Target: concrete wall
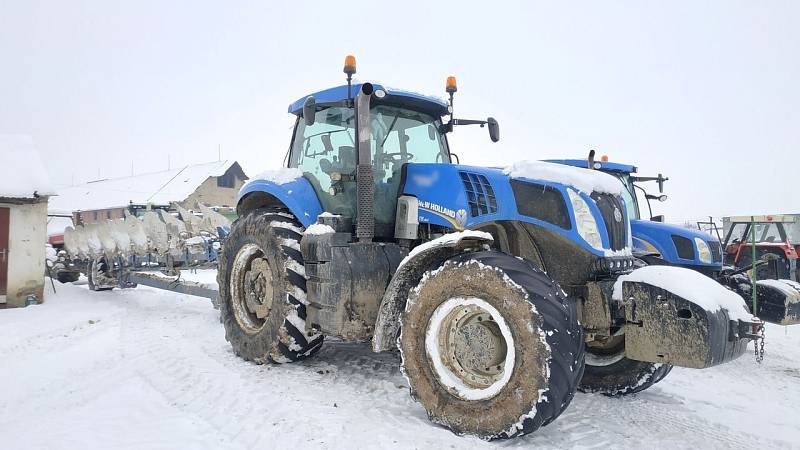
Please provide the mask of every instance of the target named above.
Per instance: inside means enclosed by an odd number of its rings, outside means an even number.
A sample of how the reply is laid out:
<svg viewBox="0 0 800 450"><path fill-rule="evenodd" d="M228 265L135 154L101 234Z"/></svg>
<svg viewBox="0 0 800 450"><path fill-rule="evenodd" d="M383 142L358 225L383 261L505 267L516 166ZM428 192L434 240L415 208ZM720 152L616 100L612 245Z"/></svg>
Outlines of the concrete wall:
<svg viewBox="0 0 800 450"><path fill-rule="evenodd" d="M27 204L4 204L0 203L0 207L6 207L10 209L10 223L7 304L0 306L13 307L24 306L28 295L35 295L39 302L43 301L45 246L47 239L47 201L37 203Z"/></svg>
<svg viewBox="0 0 800 450"><path fill-rule="evenodd" d="M181 204L184 208L191 209L197 209L197 204L202 203L207 206L228 206L235 207L236 198L240 189L246 181L236 178L233 188L227 188L218 186L216 177L210 177L205 181L185 200Z"/></svg>

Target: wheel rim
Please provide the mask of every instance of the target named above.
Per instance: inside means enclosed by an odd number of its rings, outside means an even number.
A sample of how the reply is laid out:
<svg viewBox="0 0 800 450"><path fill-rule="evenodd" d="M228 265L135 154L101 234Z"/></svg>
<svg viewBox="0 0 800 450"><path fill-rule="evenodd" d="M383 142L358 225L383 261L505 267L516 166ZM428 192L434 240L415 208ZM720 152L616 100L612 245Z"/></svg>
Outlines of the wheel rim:
<svg viewBox="0 0 800 450"><path fill-rule="evenodd" d="M624 334L618 334L603 340L599 340L588 342L585 354L585 364L593 366L609 366L623 359L625 355L624 338Z"/></svg>
<svg viewBox="0 0 800 450"><path fill-rule="evenodd" d="M451 298L437 307L430 319L426 333L426 349L431 367L439 382L453 394L465 400L478 400L490 398L498 393L508 382L513 371L515 356L513 337L502 315L486 301L478 298Z"/></svg>
<svg viewBox="0 0 800 450"><path fill-rule="evenodd" d="M262 250L256 244L245 244L237 253L234 259L230 282L231 294L231 302L234 316L239 325L246 333L255 334L263 328L269 316L272 306L274 288L272 270Z"/></svg>

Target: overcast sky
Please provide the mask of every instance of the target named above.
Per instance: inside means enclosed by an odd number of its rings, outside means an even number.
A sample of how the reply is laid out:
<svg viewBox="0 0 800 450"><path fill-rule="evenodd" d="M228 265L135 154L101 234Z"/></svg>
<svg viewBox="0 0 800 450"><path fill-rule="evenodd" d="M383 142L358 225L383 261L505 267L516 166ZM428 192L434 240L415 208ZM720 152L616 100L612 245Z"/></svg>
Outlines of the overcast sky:
<svg viewBox="0 0 800 450"><path fill-rule="evenodd" d="M615 161L637 164L644 175L661 172L670 177L665 189L671 198L658 209L671 219L765 212L800 212L800 1L475 2L353 2L269 2L171 1L0 1L0 132L31 134L57 183L66 184L148 171L217 159L219 145L224 158L238 159L249 174L280 165L289 141L292 119L285 110L290 102L313 91L344 82L341 63L348 52L358 56L358 77L443 96L446 75L458 76L457 116L473 118L497 117L503 139L494 145L482 129L459 128L451 139L452 149L467 164L502 165L521 159L584 157L592 147Z"/></svg>

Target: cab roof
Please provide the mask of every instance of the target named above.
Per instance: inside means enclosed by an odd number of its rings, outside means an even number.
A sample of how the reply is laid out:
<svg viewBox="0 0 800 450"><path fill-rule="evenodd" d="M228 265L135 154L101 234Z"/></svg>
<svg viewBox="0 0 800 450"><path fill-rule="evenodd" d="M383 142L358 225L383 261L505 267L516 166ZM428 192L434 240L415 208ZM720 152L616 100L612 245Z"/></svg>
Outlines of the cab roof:
<svg viewBox="0 0 800 450"><path fill-rule="evenodd" d="M448 114L448 103L444 99L386 86L378 83L372 83L375 90L382 90L386 92L387 96L380 100L380 103L393 104L424 112L439 117ZM317 105L332 104L346 100L348 96L348 85L342 85L309 94L314 97ZM288 105L288 112L299 116L302 112L303 105L307 95ZM353 83L351 89L353 97L359 92L363 83Z"/></svg>
<svg viewBox="0 0 800 450"><path fill-rule="evenodd" d="M637 173L637 168L632 165L603 161L595 160L595 169L607 171L626 173L630 174L633 173ZM588 168L588 161L585 159L552 159L544 161L548 162L584 168Z"/></svg>

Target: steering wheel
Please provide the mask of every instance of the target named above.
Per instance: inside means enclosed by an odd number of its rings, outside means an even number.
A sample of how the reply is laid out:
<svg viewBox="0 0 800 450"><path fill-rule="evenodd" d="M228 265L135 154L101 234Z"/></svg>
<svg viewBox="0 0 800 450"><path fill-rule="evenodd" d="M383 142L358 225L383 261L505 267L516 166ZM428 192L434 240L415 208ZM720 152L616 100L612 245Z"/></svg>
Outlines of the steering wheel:
<svg viewBox="0 0 800 450"><path fill-rule="evenodd" d="M389 158L394 162L404 162L412 160L415 156L413 153L407 152L404 154L400 152L395 152L391 153L384 153L383 156Z"/></svg>

